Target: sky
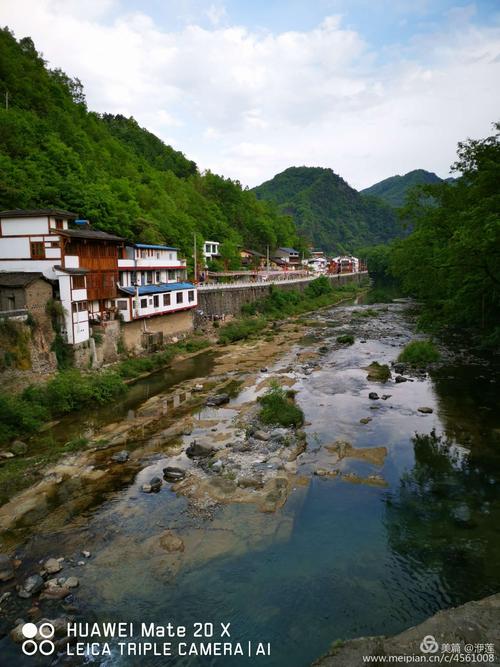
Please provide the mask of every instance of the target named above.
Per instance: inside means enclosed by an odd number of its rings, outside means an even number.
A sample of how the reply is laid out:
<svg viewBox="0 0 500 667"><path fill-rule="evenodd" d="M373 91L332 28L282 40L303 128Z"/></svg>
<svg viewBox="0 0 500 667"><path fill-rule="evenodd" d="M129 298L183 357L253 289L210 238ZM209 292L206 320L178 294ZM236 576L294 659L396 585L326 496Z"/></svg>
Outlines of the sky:
<svg viewBox="0 0 500 667"><path fill-rule="evenodd" d="M475 3L441 0L143 0L0 0L0 24L9 26L18 38L29 35L50 66L82 80L90 110L128 115L206 169L237 180L251 188L293 165L330 167L358 190L390 176L421 167L446 178L455 157L457 142L469 137L480 138L491 134L492 122L500 120L500 0L479 0Z"/></svg>

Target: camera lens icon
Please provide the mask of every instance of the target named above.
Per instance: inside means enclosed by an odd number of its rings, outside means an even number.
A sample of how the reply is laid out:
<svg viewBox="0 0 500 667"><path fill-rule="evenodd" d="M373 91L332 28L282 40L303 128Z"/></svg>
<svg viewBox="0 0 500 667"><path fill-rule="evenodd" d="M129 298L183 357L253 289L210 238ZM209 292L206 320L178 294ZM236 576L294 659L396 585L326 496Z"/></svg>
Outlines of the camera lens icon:
<svg viewBox="0 0 500 667"><path fill-rule="evenodd" d="M39 652L45 656L51 655L55 649L55 645L51 640L54 636L54 626L48 622L44 622L38 627L33 623L27 623L22 626L22 635L27 638L22 645L22 650L25 655L32 656ZM38 635L43 639L39 643L34 638Z"/></svg>

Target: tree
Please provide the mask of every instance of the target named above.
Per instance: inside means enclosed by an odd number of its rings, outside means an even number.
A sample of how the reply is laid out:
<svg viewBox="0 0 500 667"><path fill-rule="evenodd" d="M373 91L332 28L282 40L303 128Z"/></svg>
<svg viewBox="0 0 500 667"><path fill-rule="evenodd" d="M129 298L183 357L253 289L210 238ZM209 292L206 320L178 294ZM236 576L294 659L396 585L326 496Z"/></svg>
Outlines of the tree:
<svg viewBox="0 0 500 667"><path fill-rule="evenodd" d="M458 145L458 160L452 167L463 174L456 182L421 186L412 195L404 213L413 224L413 231L409 237L394 244L393 271L408 291L424 302L423 323L437 327L447 326L478 329L486 342L492 344L500 343L500 124L495 124L496 133L482 140L468 140Z"/></svg>

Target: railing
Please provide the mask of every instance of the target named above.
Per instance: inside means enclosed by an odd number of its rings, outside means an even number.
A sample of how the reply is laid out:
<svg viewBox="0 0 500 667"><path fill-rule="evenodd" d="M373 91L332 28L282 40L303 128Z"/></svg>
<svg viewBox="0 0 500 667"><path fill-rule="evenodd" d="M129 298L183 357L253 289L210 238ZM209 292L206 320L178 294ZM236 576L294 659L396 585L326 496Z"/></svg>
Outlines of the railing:
<svg viewBox="0 0 500 667"><path fill-rule="evenodd" d="M266 280L228 283L220 284L201 284L196 287L200 291L212 291L230 289L239 289L253 287L264 287L271 284L298 283L308 282L314 280L319 276L316 275L308 275L310 276L296 278L290 277ZM341 276L366 275L368 271L359 271L359 272L332 274L326 274L328 278L337 279Z"/></svg>
<svg viewBox="0 0 500 667"><path fill-rule="evenodd" d="M0 312L0 319L14 319L25 320L28 315L28 311L25 307L24 309L6 310Z"/></svg>

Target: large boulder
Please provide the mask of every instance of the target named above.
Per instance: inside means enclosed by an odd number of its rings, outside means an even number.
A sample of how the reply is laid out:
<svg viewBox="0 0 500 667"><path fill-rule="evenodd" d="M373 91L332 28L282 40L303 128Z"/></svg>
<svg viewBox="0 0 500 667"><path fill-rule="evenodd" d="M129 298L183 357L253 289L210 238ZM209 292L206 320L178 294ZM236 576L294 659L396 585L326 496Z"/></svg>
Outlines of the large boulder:
<svg viewBox="0 0 500 667"><path fill-rule="evenodd" d="M142 484L142 491L146 493L156 493L160 491L162 484L162 480L158 477L154 477L146 484Z"/></svg>
<svg viewBox="0 0 500 667"><path fill-rule="evenodd" d="M209 397L206 401L206 405L209 406L219 406L225 404L227 404L230 400L230 396L226 393L222 393Z"/></svg>
<svg viewBox="0 0 500 667"><path fill-rule="evenodd" d="M186 471L180 467L169 466L163 469L163 475L165 480L169 482L175 482L180 481L184 479L186 475Z"/></svg>
<svg viewBox="0 0 500 667"><path fill-rule="evenodd" d="M16 455L21 455L25 454L28 450L28 445L22 441L20 440L16 440L11 444L10 448L12 452Z"/></svg>
<svg viewBox="0 0 500 667"><path fill-rule="evenodd" d="M124 450L117 452L111 456L112 461L116 462L117 463L124 463L128 461L129 457L129 452L125 450Z"/></svg>
<svg viewBox="0 0 500 667"><path fill-rule="evenodd" d="M166 530L161 536L159 540L160 547L166 551L170 553L179 552L183 552L185 547L182 539L176 535L170 530Z"/></svg>
<svg viewBox="0 0 500 667"><path fill-rule="evenodd" d="M34 574L27 578L19 589L18 592L18 597L27 599L41 591L44 585L44 581L42 577L38 574Z"/></svg>
<svg viewBox="0 0 500 667"><path fill-rule="evenodd" d="M61 571L62 567L61 563L58 559L54 558L50 558L44 563L43 567L47 574L55 574Z"/></svg>
<svg viewBox="0 0 500 667"><path fill-rule="evenodd" d="M11 559L6 555L0 553L0 582L4 582L9 580L14 577L14 567Z"/></svg>
<svg viewBox="0 0 500 667"><path fill-rule="evenodd" d="M201 443L194 440L190 444L186 450L186 455L190 458L205 458L211 455L214 451L214 447L210 445L205 443Z"/></svg>

